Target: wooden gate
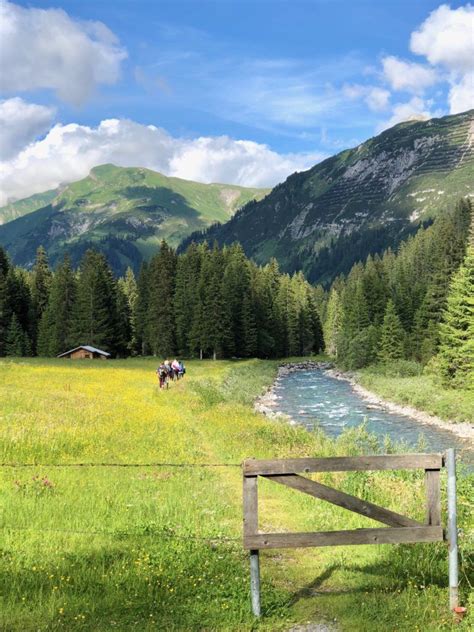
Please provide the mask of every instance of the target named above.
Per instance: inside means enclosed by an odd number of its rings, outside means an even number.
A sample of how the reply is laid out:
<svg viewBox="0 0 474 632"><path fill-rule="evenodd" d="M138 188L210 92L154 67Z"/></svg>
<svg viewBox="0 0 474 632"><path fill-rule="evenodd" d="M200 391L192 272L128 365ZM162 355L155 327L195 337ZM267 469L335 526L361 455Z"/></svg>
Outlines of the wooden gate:
<svg viewBox="0 0 474 632"><path fill-rule="evenodd" d="M282 459L266 460L247 459L243 465L243 548L250 550L252 608L255 615L260 616L259 549L282 548L369 544L387 544L443 541L445 537L441 522L440 471L445 464L445 457L440 454L410 454L345 457ZM354 530L296 533L261 533L258 529L258 476L326 501L382 523L387 526L379 528L363 528ZM379 470L395 470L400 469L425 469L426 513L424 523L304 477L302 473ZM455 499L455 479L454 450L448 450L446 457L448 464L448 488L449 514L448 527L450 538L450 608L457 606L457 541Z"/></svg>

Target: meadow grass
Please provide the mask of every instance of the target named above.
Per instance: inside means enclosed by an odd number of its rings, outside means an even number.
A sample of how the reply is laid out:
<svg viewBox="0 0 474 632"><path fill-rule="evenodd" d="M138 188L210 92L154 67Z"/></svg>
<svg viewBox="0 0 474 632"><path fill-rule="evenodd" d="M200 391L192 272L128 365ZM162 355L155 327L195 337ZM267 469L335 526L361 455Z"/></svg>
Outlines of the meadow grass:
<svg viewBox="0 0 474 632"><path fill-rule="evenodd" d="M474 422L474 389L455 389L443 387L435 376L431 374L423 374L410 376L396 375L387 375L380 366L375 365L358 371L358 380L362 386L386 399L402 405L407 405L440 417L446 421L457 422Z"/></svg>
<svg viewBox="0 0 474 632"><path fill-rule="evenodd" d="M473 617L456 626L447 610L447 554L445 545L369 546L267 551L261 554L263 618L257 623L250 614L248 558L241 545L241 470L234 465L249 457L323 456L373 453L378 448L363 427L347 432L336 441L281 422L270 421L252 411L253 398L272 382L277 363L253 360L238 362L187 362L188 376L165 391L157 389L153 358L91 363L33 359L0 362L0 462L37 464L30 467L0 467L0 629L9 632L89 630L281 630L298 621L337 620L338 629L363 632L468 629ZM263 480L260 485L260 528L267 530L323 530L377 526L372 521ZM415 517L423 519L423 475L417 472L367 472L318 475L317 479ZM469 550L472 545L472 478L462 477L459 484L462 593L464 603L474 580ZM227 463L230 467L55 467L51 464L82 463Z"/></svg>

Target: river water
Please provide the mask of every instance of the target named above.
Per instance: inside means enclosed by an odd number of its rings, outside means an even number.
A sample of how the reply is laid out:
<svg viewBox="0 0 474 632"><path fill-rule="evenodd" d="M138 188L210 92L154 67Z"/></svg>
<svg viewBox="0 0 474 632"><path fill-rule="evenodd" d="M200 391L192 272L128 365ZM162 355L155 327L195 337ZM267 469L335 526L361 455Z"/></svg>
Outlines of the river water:
<svg viewBox="0 0 474 632"><path fill-rule="evenodd" d="M354 391L348 382L334 378L321 369L312 369L292 372L278 379L274 389L277 398L275 409L290 416L294 420L311 430L318 426L331 437L336 437L348 428L354 428L365 422L367 431L379 438L381 445L385 437L389 437L393 443L403 442L408 451L431 452L441 452L451 446L461 453L461 461L474 467L474 446L469 442L458 437L453 433L433 425L423 424L411 417L390 412L380 408L374 409Z"/></svg>

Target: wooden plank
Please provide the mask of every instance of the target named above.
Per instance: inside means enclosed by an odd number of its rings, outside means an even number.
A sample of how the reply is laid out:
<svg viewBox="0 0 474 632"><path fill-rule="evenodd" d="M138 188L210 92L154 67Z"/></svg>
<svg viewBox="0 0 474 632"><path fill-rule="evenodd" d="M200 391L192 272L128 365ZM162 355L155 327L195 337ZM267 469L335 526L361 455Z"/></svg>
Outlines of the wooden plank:
<svg viewBox="0 0 474 632"><path fill-rule="evenodd" d="M356 497L298 475L273 475L264 477L270 480L288 486L294 489L331 503L393 527L423 526L422 524L410 518Z"/></svg>
<svg viewBox="0 0 474 632"><path fill-rule="evenodd" d="M442 454L409 454L407 455L385 455L342 457L285 459L257 460L253 459L244 460L243 469L244 475L260 475L293 474L301 472L361 471L376 470L415 469L440 469L442 465Z"/></svg>
<svg viewBox="0 0 474 632"><path fill-rule="evenodd" d="M440 488L440 470L425 470L425 477L426 499L426 525L439 526L441 525L441 511Z"/></svg>
<svg viewBox="0 0 474 632"><path fill-rule="evenodd" d="M244 536L257 533L258 529L258 497L257 476L244 476L243 481L243 528Z"/></svg>
<svg viewBox="0 0 474 632"><path fill-rule="evenodd" d="M249 549L282 548L313 547L347 545L382 544L425 542L443 541L443 531L442 527L426 526L420 527L380 528L339 531L300 533L282 533L249 535L244 537L244 548Z"/></svg>

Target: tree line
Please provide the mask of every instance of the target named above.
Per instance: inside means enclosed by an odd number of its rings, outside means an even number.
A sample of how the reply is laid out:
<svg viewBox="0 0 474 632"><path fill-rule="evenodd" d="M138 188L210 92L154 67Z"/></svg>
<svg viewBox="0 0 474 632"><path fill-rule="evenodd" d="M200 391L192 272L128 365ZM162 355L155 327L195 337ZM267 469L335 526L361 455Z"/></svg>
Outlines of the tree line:
<svg viewBox="0 0 474 632"><path fill-rule="evenodd" d="M123 278L116 279L103 254L90 249L85 253L76 271L67 256L54 272L50 269L44 248L39 248L31 272L12 266L4 250L0 249L0 356L54 356L76 346L89 344L109 352L115 356L142 355L227 358L232 357L280 357L318 353L323 347L323 334L317 306L317 292L300 273L292 275L282 274L275 260L261 268L247 258L239 244L222 248L191 244L185 253L179 255L163 241L159 251L148 263L144 263L137 278L129 268Z"/></svg>
<svg viewBox="0 0 474 632"><path fill-rule="evenodd" d="M347 277L336 278L327 294L321 287L317 289L327 351L346 369L356 369L377 362L387 363L396 360L414 360L423 364L432 363L442 375L446 383L474 386L474 290L472 206L470 200L462 199L453 210L440 215L429 228L422 228L412 237L401 243L396 253L389 249L381 255L369 256L364 263L355 263Z"/></svg>

